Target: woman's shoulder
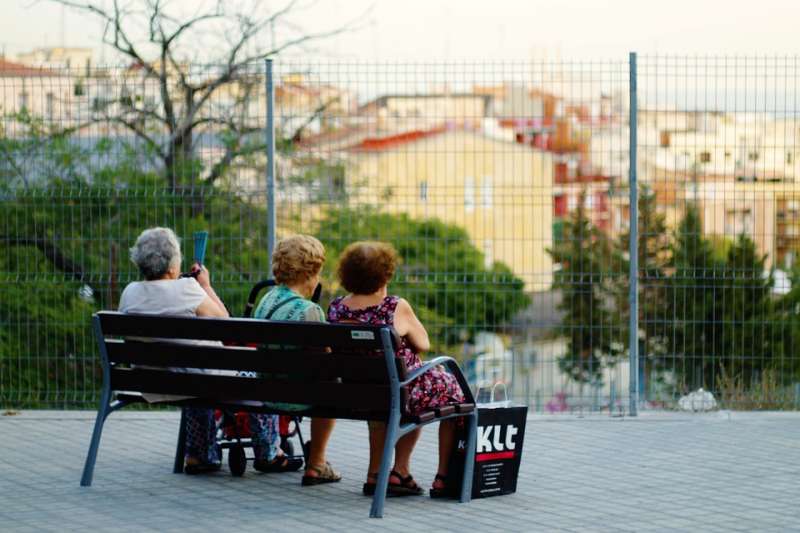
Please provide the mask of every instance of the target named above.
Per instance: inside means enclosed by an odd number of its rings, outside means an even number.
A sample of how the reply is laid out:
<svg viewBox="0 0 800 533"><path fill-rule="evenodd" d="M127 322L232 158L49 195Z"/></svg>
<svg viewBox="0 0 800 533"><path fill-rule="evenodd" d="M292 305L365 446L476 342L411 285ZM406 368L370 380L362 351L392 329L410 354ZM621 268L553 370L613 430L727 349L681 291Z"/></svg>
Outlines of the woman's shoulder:
<svg viewBox="0 0 800 533"><path fill-rule="evenodd" d="M189 276L179 278L173 281L174 285L178 290L195 293L199 291L205 293L196 278Z"/></svg>
<svg viewBox="0 0 800 533"><path fill-rule="evenodd" d="M395 295L389 295L384 298L382 304L383 306L391 308L392 312L408 304L406 300L399 296Z"/></svg>
<svg viewBox="0 0 800 533"><path fill-rule="evenodd" d="M306 300L310 304L304 309L303 313L305 321L320 322L326 322L326 315L322 308L316 303Z"/></svg>

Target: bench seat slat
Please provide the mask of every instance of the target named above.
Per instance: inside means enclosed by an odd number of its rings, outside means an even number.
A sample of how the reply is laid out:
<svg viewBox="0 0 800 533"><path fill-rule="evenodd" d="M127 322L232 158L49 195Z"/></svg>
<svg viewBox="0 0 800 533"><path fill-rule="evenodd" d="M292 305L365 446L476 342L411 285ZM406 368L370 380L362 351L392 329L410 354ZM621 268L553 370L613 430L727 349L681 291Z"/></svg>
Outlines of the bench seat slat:
<svg viewBox="0 0 800 533"><path fill-rule="evenodd" d="M346 355L318 350L314 351L296 350L274 350L219 346L203 346L162 342L143 342L108 340L106 345L110 362L116 364L131 364L164 367L184 367L289 374L319 380L342 378L350 381L387 383L386 363L382 357L365 353Z"/></svg>
<svg viewBox="0 0 800 533"><path fill-rule="evenodd" d="M329 403L340 407L357 408L367 405L376 410L388 409L390 404L390 389L388 385L323 382L306 383L233 376L224 376L201 373L188 373L136 368L132 369L111 368L111 390L129 391L187 396L193 396L214 401L237 400L252 400L288 402L307 404L324 407Z"/></svg>
<svg viewBox="0 0 800 533"><path fill-rule="evenodd" d="M226 342L326 347L333 346L344 348L371 349L381 349L382 345L379 326L358 325L345 325L288 321L272 321L230 318L226 319L145 315L138 315L104 311L96 314L100 318L102 331L105 336L191 339L196 340L216 340Z"/></svg>

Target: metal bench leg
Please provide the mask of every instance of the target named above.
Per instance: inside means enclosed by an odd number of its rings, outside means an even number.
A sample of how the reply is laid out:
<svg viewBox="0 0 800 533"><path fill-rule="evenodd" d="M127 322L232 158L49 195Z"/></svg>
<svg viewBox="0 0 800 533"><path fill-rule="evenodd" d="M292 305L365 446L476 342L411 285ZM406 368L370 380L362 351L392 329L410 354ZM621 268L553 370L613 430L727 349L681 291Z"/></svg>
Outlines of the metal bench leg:
<svg viewBox="0 0 800 533"><path fill-rule="evenodd" d="M375 493L373 497L370 513L370 518L383 518L383 512L388 486L390 470L393 458L393 454L399 430L399 417L392 415L386 428L386 434L380 468L376 485Z"/></svg>
<svg viewBox="0 0 800 533"><path fill-rule="evenodd" d="M179 474L184 472L184 463L186 444L186 419L185 410L182 408L181 413L179 428L178 438L175 455L173 472Z"/></svg>
<svg viewBox="0 0 800 533"><path fill-rule="evenodd" d="M102 395L100 408L99 407L93 432L80 484L82 486L91 486L92 482L94 469L95 465L104 423L107 416L111 410L108 401L110 395L104 391Z"/></svg>
<svg viewBox="0 0 800 533"><path fill-rule="evenodd" d="M293 417L293 420L296 425L296 435L300 443L305 465L309 465L310 451L309 447L306 443L302 435L301 427L301 423L302 417Z"/></svg>
<svg viewBox="0 0 800 533"><path fill-rule="evenodd" d="M475 456L478 415L477 408L466 420L467 426L467 439L465 445L465 463L463 471L463 476L460 502L465 503L471 500Z"/></svg>

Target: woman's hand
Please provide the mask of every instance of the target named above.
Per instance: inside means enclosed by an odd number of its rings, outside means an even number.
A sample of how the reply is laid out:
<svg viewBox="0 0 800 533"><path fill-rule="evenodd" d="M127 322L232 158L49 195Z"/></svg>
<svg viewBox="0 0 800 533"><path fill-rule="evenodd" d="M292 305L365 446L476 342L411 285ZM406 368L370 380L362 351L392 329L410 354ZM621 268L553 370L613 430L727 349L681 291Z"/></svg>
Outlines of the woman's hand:
<svg viewBox="0 0 800 533"><path fill-rule="evenodd" d="M198 263L194 263L191 269L191 273L196 279L202 288L203 287L205 289L210 288L210 274L206 268Z"/></svg>
<svg viewBox="0 0 800 533"><path fill-rule="evenodd" d="M225 317L230 317L224 304L215 292L210 283L210 274L206 268L198 263L194 263L191 269L191 273L195 278L203 290L207 293L208 297L197 309L198 316Z"/></svg>

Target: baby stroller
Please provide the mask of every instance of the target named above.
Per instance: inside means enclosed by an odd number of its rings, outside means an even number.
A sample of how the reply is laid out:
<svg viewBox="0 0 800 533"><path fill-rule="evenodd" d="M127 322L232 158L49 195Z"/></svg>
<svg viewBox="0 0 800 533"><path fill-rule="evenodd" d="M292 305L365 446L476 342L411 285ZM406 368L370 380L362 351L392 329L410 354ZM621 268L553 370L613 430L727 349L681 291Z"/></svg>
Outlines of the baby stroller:
<svg viewBox="0 0 800 533"><path fill-rule="evenodd" d="M228 449L228 463L231 474L238 477L243 475L246 470L248 459L245 449L253 447L248 413L218 410L214 413L217 421L217 443L220 459L224 449ZM302 458L307 464L310 442L303 440L300 424L303 417L280 415L279 421L280 447L288 457L293 459ZM243 315L244 318L250 318L252 314L259 293L265 289L276 285L275 280L265 280L256 284L250 291ZM302 454L296 456L294 444L291 440L295 436L300 442ZM321 289L319 284L312 298L315 303L319 300Z"/></svg>

